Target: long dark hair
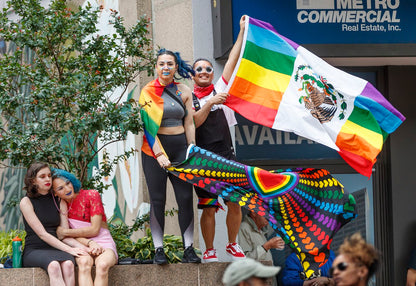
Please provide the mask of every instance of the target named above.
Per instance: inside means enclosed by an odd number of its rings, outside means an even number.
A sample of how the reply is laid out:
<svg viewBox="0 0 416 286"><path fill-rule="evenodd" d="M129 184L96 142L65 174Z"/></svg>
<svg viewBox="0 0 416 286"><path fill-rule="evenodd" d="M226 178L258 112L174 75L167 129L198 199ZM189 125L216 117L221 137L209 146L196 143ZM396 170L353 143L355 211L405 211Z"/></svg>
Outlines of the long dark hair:
<svg viewBox="0 0 416 286"><path fill-rule="evenodd" d="M182 59L179 52L173 52L169 50L163 48L161 49L160 49L157 55L157 59L162 55L169 55L173 57L175 62L178 66L178 68L177 72L180 76L180 78L174 78L177 79L184 78L189 79L194 75L194 71L191 65L190 65L185 61Z"/></svg>
<svg viewBox="0 0 416 286"><path fill-rule="evenodd" d="M50 168L48 164L44 162L36 162L32 164L31 164L27 171L27 172L24 178L24 182L25 186L22 190L26 190L27 194L28 197L33 198L39 196L38 189L37 185L34 184L34 182L38 172L42 169L46 168Z"/></svg>

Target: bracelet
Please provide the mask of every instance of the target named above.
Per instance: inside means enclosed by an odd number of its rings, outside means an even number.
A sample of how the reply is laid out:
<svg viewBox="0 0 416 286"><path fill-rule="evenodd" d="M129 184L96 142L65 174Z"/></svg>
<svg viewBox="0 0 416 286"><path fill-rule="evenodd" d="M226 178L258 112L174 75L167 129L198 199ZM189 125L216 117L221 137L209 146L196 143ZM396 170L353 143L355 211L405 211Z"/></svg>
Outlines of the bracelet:
<svg viewBox="0 0 416 286"><path fill-rule="evenodd" d="M268 251L264 246L263 244L262 247L266 252Z"/></svg>
<svg viewBox="0 0 416 286"><path fill-rule="evenodd" d="M89 245L93 240L90 239L87 243L87 246L89 246Z"/></svg>
<svg viewBox="0 0 416 286"><path fill-rule="evenodd" d="M160 153L155 154L156 159L157 158L162 155L164 155L164 153L162 152L158 152Z"/></svg>

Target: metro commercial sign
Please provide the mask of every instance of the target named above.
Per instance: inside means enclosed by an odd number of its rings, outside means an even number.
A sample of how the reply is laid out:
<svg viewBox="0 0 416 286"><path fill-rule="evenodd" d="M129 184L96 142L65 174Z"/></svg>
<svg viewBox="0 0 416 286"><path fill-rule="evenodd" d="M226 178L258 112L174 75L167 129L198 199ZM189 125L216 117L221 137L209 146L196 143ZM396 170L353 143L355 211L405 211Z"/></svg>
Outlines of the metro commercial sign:
<svg viewBox="0 0 416 286"><path fill-rule="evenodd" d="M291 1L277 0L273 1L269 0L233 0L233 14L234 32L239 30L236 22L243 13L255 18L270 22L277 30L281 34L300 44L407 44L416 43L416 26L413 19L416 11L416 1L384 0L301 0Z"/></svg>
<svg viewBox="0 0 416 286"><path fill-rule="evenodd" d="M336 23L341 24L341 31L380 31L384 32L389 31L401 31L400 24L400 20L397 16L397 10L400 6L400 0L337 0L335 4L333 0L328 1L320 1L315 2L307 1L311 5L305 5L305 1L297 1L297 9L300 10L297 15L297 19L299 23Z"/></svg>

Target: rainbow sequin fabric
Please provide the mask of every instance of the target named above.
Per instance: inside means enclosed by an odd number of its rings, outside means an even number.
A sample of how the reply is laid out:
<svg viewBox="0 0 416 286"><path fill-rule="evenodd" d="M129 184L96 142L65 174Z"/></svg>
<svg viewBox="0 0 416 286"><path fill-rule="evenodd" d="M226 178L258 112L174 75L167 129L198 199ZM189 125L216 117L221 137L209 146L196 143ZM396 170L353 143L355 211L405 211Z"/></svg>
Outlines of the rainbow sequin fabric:
<svg viewBox="0 0 416 286"><path fill-rule="evenodd" d="M215 194L266 217L275 230L298 255L302 263L306 277L310 277L315 272L326 262L329 256L329 249L334 235L343 225L356 217L355 210L355 201L352 195L345 192L342 185L325 169L299 169L280 171L268 171L226 159L216 154L193 145L189 148L187 160L176 166L169 168L169 171L181 179Z"/></svg>

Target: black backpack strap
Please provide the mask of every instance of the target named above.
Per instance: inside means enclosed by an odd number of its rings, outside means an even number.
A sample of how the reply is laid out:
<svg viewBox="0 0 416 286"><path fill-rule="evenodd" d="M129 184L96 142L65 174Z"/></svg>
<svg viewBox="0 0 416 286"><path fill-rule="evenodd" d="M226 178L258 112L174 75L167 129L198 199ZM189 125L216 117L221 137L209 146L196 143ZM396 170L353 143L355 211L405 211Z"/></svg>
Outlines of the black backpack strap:
<svg viewBox="0 0 416 286"><path fill-rule="evenodd" d="M192 92L193 102L194 107L195 111L197 111L201 109L200 103L198 98L197 97L194 92Z"/></svg>
<svg viewBox="0 0 416 286"><path fill-rule="evenodd" d="M196 93L192 92L193 99L193 103L195 111L197 111L201 109L201 106L199 100L195 94ZM215 89L213 89L213 96L215 96L217 94Z"/></svg>

